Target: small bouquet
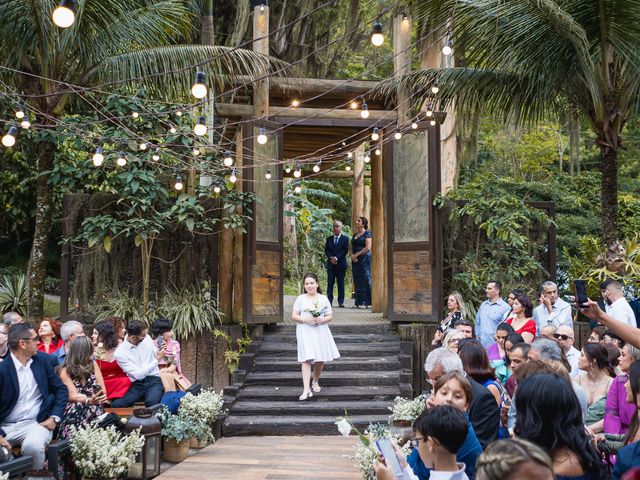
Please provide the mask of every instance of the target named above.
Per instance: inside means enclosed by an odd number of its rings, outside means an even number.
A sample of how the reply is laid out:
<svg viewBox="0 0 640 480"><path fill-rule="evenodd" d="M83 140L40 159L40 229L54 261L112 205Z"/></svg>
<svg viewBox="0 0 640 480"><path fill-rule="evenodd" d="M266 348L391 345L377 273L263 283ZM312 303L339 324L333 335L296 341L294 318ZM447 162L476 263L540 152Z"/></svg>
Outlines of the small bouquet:
<svg viewBox="0 0 640 480"><path fill-rule="evenodd" d="M395 421L408 421L413 422L426 408L426 403L427 395L421 395L412 400L398 396L393 400L393 405L388 408L392 412L391 419Z"/></svg>
<svg viewBox="0 0 640 480"><path fill-rule="evenodd" d="M311 308L305 309L305 312L309 312L315 318L317 318L324 314L325 310L325 307L320 308L318 299L317 301L316 299L313 304L313 308Z"/></svg>

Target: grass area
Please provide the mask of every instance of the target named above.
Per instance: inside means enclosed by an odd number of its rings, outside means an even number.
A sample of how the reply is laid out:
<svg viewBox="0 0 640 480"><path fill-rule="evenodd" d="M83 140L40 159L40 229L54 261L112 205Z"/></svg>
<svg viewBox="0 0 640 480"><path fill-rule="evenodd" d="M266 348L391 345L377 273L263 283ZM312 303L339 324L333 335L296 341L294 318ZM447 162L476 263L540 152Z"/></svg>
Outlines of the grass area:
<svg viewBox="0 0 640 480"><path fill-rule="evenodd" d="M58 317L60 314L60 302L58 301L45 299L43 308L44 312L44 316L49 317Z"/></svg>

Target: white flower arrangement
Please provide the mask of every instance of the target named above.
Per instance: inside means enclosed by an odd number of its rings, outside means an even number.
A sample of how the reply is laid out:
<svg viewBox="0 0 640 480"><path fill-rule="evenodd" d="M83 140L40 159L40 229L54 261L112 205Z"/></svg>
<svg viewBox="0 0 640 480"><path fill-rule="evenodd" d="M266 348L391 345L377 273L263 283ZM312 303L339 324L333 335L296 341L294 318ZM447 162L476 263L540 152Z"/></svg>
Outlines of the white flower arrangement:
<svg viewBox="0 0 640 480"><path fill-rule="evenodd" d="M426 395L421 395L412 400L398 396L393 400L393 405L388 408L392 412L391 417L392 420L401 421L408 421L413 422L426 408Z"/></svg>
<svg viewBox="0 0 640 480"><path fill-rule="evenodd" d="M0 472L0 480L9 480L9 473L4 473Z"/></svg>
<svg viewBox="0 0 640 480"><path fill-rule="evenodd" d="M95 423L84 429L73 429L71 436L71 449L75 464L83 478L106 479L117 478L125 474L130 466L135 462L136 455L144 448L144 437L136 431L126 435L122 435L112 426L105 429L100 427Z"/></svg>
<svg viewBox="0 0 640 480"><path fill-rule="evenodd" d="M209 426L213 425L218 415L222 412L223 400L223 396L221 392L217 393L212 389L206 389L196 396L188 393L180 400L179 414L189 418L201 420L205 421Z"/></svg>
<svg viewBox="0 0 640 480"><path fill-rule="evenodd" d="M325 313L326 306L325 308L324 305L321 309L319 305L319 300L315 300L313 303L313 308L308 308L303 311L311 313L312 317L316 318L319 317Z"/></svg>

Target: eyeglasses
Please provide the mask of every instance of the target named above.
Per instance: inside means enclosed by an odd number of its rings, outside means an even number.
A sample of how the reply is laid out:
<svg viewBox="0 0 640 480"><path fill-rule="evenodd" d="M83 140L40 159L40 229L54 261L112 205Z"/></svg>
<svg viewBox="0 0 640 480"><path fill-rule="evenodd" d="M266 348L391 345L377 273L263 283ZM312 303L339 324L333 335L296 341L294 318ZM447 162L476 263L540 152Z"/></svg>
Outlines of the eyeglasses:
<svg viewBox="0 0 640 480"><path fill-rule="evenodd" d="M564 341L569 340L567 339L572 339L574 338L567 335L561 334L553 334L554 338L563 340Z"/></svg>
<svg viewBox="0 0 640 480"><path fill-rule="evenodd" d="M31 341L35 341L39 338L36 336L34 337L25 337L20 340Z"/></svg>
<svg viewBox="0 0 640 480"><path fill-rule="evenodd" d="M410 446L415 449L419 447L419 445L420 441L424 441L424 439L415 437L416 438L411 438L409 441Z"/></svg>

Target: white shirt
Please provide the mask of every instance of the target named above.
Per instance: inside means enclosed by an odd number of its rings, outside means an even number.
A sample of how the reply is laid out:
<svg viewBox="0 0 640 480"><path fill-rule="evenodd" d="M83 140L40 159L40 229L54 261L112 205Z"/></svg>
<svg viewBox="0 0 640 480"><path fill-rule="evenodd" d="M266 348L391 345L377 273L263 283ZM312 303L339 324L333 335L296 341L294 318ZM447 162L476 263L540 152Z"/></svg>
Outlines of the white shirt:
<svg viewBox="0 0 640 480"><path fill-rule="evenodd" d="M468 480L468 476L466 475L465 470L466 465L463 463L457 463L459 470L455 472L447 472L432 470L430 472L430 480Z"/></svg>
<svg viewBox="0 0 640 480"><path fill-rule="evenodd" d="M117 362L124 372L128 375L132 382L142 380L148 376L159 376L160 374L156 355L157 347L148 334L138 345L134 345L128 342L128 336L123 343L116 349L114 356Z"/></svg>
<svg viewBox="0 0 640 480"><path fill-rule="evenodd" d="M570 375L573 379L579 372L579 359L581 355L581 352L575 348L576 347L571 346L569 352L566 353L567 360L571 366L571 370Z"/></svg>
<svg viewBox="0 0 640 480"><path fill-rule="evenodd" d="M42 399L42 395L39 390L33 373L31 367L33 360L29 359L25 367L11 352L10 358L13 360L17 375L19 388L19 393L17 402L13 409L5 420L5 423L14 423L28 420L32 421L36 420L39 412Z"/></svg>
<svg viewBox="0 0 640 480"><path fill-rule="evenodd" d="M537 325L538 332L545 326L552 325L558 327L562 325L566 325L573 328L571 305L560 298L559 297L552 306L552 313L548 312L546 305L542 304L533 309L533 318Z"/></svg>
<svg viewBox="0 0 640 480"><path fill-rule="evenodd" d="M637 326L634 312L625 298L621 297L610 305L607 311L607 313L619 321L635 327Z"/></svg>

